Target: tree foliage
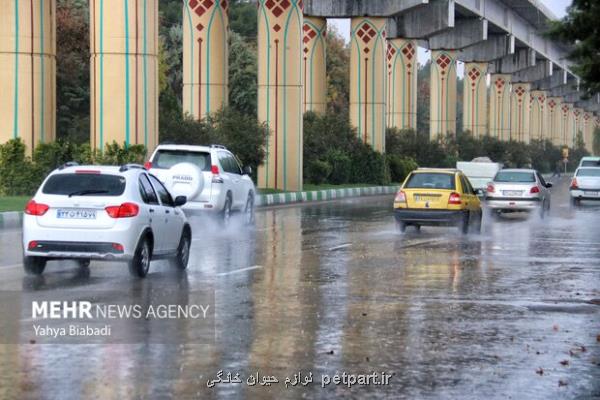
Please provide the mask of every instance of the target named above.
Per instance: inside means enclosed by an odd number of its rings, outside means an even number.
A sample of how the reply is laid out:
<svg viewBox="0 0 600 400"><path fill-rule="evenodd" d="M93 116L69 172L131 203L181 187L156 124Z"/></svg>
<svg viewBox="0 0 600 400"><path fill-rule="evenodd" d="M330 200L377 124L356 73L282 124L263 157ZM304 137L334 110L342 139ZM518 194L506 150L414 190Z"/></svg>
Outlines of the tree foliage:
<svg viewBox="0 0 600 400"><path fill-rule="evenodd" d="M349 93L350 75L349 71L350 61L350 51L349 47L334 27L329 27L325 38L326 44L326 65L327 87L327 101L329 110L336 113L346 113L349 108Z"/></svg>

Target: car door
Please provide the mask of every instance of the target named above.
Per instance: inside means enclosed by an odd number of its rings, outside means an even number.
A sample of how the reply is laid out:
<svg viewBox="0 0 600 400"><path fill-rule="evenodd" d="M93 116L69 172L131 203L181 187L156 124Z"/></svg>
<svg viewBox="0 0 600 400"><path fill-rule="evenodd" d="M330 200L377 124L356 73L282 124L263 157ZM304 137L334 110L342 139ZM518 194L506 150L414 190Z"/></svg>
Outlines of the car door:
<svg viewBox="0 0 600 400"><path fill-rule="evenodd" d="M164 217L164 227L166 235L165 242L165 251L170 252L176 250L179 243L183 227L183 221L179 215L180 211L176 209L171 195L160 181L154 175L148 175L161 203L161 209L162 217Z"/></svg>
<svg viewBox="0 0 600 400"><path fill-rule="evenodd" d="M231 170L235 186L235 200L236 208L241 209L245 206L247 198L246 182L244 180L244 175L242 169L235 156L230 153L229 155Z"/></svg>
<svg viewBox="0 0 600 400"><path fill-rule="evenodd" d="M240 208L241 176L241 171L237 165L237 163L231 153L224 151L219 151L219 160L225 172L228 182L227 188L231 191L232 195L232 208L236 209Z"/></svg>
<svg viewBox="0 0 600 400"><path fill-rule="evenodd" d="M165 237L164 220L161 214L162 209L158 199L158 195L151 184L148 176L143 172L139 177L140 192L142 199L147 206L150 218L150 224L154 239L153 253L162 253L165 249Z"/></svg>
<svg viewBox="0 0 600 400"><path fill-rule="evenodd" d="M464 174L460 174L460 178L462 190L462 195L465 199L465 204L466 208L472 213L478 213L480 207L479 200L474 191L470 183Z"/></svg>
<svg viewBox="0 0 600 400"><path fill-rule="evenodd" d="M543 193L542 200L546 202L547 205L550 204L550 192L548 188L547 189L547 184L543 177L540 173L536 171L537 180L540 187L540 188L542 195Z"/></svg>

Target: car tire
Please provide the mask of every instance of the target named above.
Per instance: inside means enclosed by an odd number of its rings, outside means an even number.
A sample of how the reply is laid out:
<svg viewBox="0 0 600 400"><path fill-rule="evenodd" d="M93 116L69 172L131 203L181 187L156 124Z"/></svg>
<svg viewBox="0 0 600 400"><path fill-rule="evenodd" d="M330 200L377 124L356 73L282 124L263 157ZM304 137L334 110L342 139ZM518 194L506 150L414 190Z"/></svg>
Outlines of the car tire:
<svg viewBox="0 0 600 400"><path fill-rule="evenodd" d="M575 208L579 206L580 204L580 200L574 197L572 197L570 203L572 208Z"/></svg>
<svg viewBox="0 0 600 400"><path fill-rule="evenodd" d="M189 257L191 244L191 235L190 230L186 228L182 233L175 258L174 259L174 265L180 270L185 270L187 267L189 261Z"/></svg>
<svg viewBox="0 0 600 400"><path fill-rule="evenodd" d="M133 259L128 262L129 271L131 275L137 277L141 278L145 277L148 273L151 259L152 255L152 249L148 235L142 237L136 248Z"/></svg>
<svg viewBox="0 0 600 400"><path fill-rule="evenodd" d="M540 209L539 214L540 212L540 219L545 219L547 210L546 202L544 201L541 206Z"/></svg>
<svg viewBox="0 0 600 400"><path fill-rule="evenodd" d="M26 256L23 259L23 266L25 271L27 275L33 275L38 276L43 274L46 264L47 260L42 257Z"/></svg>
<svg viewBox="0 0 600 400"><path fill-rule="evenodd" d="M244 221L245 225L250 226L254 225L255 221L254 197L251 193L250 194L249 192L248 197L244 211Z"/></svg>
<svg viewBox="0 0 600 400"><path fill-rule="evenodd" d="M399 221L397 221L396 224L397 229L399 233L405 233L406 231L407 226L405 222Z"/></svg>
<svg viewBox="0 0 600 400"><path fill-rule="evenodd" d="M478 234L480 234L482 230L482 224L483 214L481 211L478 215L478 216L475 227L475 232Z"/></svg>
<svg viewBox="0 0 600 400"><path fill-rule="evenodd" d="M227 227L229 226L231 219L231 209L232 205L231 194L228 193L225 202L223 209L220 216L222 226L226 228Z"/></svg>
<svg viewBox="0 0 600 400"><path fill-rule="evenodd" d="M79 267L83 269L84 268L88 268L91 262L91 260L89 259L79 259L78 262Z"/></svg>
<svg viewBox="0 0 600 400"><path fill-rule="evenodd" d="M416 232L420 233L421 231L421 225L417 224L414 225Z"/></svg>
<svg viewBox="0 0 600 400"><path fill-rule="evenodd" d="M470 221L469 214L468 212L466 213L464 213L462 218L459 224L459 228L464 235L468 234L469 230L469 225Z"/></svg>

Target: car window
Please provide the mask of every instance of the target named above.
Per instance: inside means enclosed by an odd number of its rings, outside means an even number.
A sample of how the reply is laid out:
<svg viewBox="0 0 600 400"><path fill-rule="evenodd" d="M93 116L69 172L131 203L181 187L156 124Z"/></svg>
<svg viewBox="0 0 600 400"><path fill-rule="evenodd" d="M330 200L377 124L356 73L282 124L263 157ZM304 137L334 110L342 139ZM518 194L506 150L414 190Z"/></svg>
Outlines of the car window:
<svg viewBox="0 0 600 400"><path fill-rule="evenodd" d="M158 150L155 155L152 161L152 168L169 169L175 165L184 162L193 164L203 171L210 171L212 163L210 153L206 152L179 150Z"/></svg>
<svg viewBox="0 0 600 400"><path fill-rule="evenodd" d="M140 192L143 201L147 204L157 205L159 204L157 196L148 178L145 174L141 174L139 179L140 187Z"/></svg>
<svg viewBox="0 0 600 400"><path fill-rule="evenodd" d="M581 162L581 167L600 167L600 160L596 161L597 160L585 160Z"/></svg>
<svg viewBox="0 0 600 400"><path fill-rule="evenodd" d="M455 175L448 173L413 173L407 182L405 188L437 189L455 190Z"/></svg>
<svg viewBox="0 0 600 400"><path fill-rule="evenodd" d="M232 168L232 171L230 172L240 175L242 172L240 166L238 162L234 156L230 154L229 157L230 161L229 161Z"/></svg>
<svg viewBox="0 0 600 400"><path fill-rule="evenodd" d="M582 168L584 169L579 169L576 176L589 177L600 177L600 168Z"/></svg>
<svg viewBox="0 0 600 400"><path fill-rule="evenodd" d="M472 194L475 192L474 191L467 177L463 175L460 175L461 183L461 185L463 189L463 193L466 194Z"/></svg>
<svg viewBox="0 0 600 400"><path fill-rule="evenodd" d="M537 172L536 173L536 174L542 186L546 187L546 183L542 175Z"/></svg>
<svg viewBox="0 0 600 400"><path fill-rule="evenodd" d="M234 157L229 153L221 150L218 154L219 160L225 172L230 173L236 174L240 174L241 172Z"/></svg>
<svg viewBox="0 0 600 400"><path fill-rule="evenodd" d="M494 179L495 182L508 183L532 183L536 181L533 173L526 171L499 171Z"/></svg>
<svg viewBox="0 0 600 400"><path fill-rule="evenodd" d="M121 196L125 190L126 180L125 176L96 173L64 173L50 176L42 188L42 193L51 195L104 196Z"/></svg>
<svg viewBox="0 0 600 400"><path fill-rule="evenodd" d="M156 191L157 192L162 204L166 206L174 207L174 203L171 195L164 186L157 178L152 175L149 175L150 180Z"/></svg>

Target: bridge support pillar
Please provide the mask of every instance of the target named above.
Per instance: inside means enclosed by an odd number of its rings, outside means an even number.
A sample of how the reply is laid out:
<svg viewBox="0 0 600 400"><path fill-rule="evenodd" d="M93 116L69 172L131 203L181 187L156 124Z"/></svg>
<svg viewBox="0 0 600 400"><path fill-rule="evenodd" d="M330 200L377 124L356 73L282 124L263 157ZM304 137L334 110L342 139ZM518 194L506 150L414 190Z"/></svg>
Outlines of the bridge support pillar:
<svg viewBox="0 0 600 400"><path fill-rule="evenodd" d="M31 155L36 143L53 141L55 137L56 113L56 71L55 2L33 2L6 0L0 0L0 59L0 144L17 137L21 139L27 147L27 154Z"/></svg>
<svg viewBox="0 0 600 400"><path fill-rule="evenodd" d="M561 108L561 123L560 134L561 132L560 141L560 145L565 146L565 145L571 147L573 139L574 122L573 107L573 103L567 103L563 101Z"/></svg>
<svg viewBox="0 0 600 400"><path fill-rule="evenodd" d="M465 73L463 95L463 131L470 131L474 137L480 137L488 134L487 118L488 116L488 100L486 79L487 69L487 63L482 63L470 62L465 64Z"/></svg>
<svg viewBox="0 0 600 400"><path fill-rule="evenodd" d="M303 110L302 97L303 93L302 70L303 48L302 44L303 20L302 0L292 0L280 3L268 0L258 0L258 119L267 123L269 130L266 150L267 154L264 164L258 169L258 186L262 188L272 188L290 191L302 191L303 151Z"/></svg>
<svg viewBox="0 0 600 400"><path fill-rule="evenodd" d="M318 113L325 113L327 108L327 85L326 62L326 46L325 37L327 33L327 20L323 18L312 17L304 16L303 39L303 56L302 60L303 68L304 94L304 103L303 112L312 111Z"/></svg>
<svg viewBox="0 0 600 400"><path fill-rule="evenodd" d="M93 147L101 150L114 141L127 146L139 144L146 146L148 152L152 152L158 141L158 0L127 0L116 5L105 1L94 0L90 4L90 41L91 61L90 65L91 83L91 142Z"/></svg>
<svg viewBox="0 0 600 400"><path fill-rule="evenodd" d="M588 152L593 153L593 133L594 129L593 116L593 112L585 111L583 115L583 138L585 143L585 147Z"/></svg>
<svg viewBox="0 0 600 400"><path fill-rule="evenodd" d="M527 83L512 83L511 102L511 140L526 143L530 143L530 96L531 84Z"/></svg>
<svg viewBox="0 0 600 400"><path fill-rule="evenodd" d="M443 139L447 134L456 135L456 129L457 80L456 67L456 52L452 50L432 50L432 55L430 87L430 139Z"/></svg>
<svg viewBox="0 0 600 400"><path fill-rule="evenodd" d="M570 147L575 148L577 147L579 134L581 134L583 140L584 129L584 125L583 121L584 111L582 108L574 107L572 113L573 111L573 133L572 140L569 145Z"/></svg>
<svg viewBox="0 0 600 400"><path fill-rule="evenodd" d="M185 0L183 7L183 111L197 119L203 118L227 104L228 96L228 16L227 12L228 0L221 1L209 0Z"/></svg>
<svg viewBox="0 0 600 400"><path fill-rule="evenodd" d="M548 111L548 127L549 137L554 145L558 146L562 145L562 113L561 109L562 103L562 98L558 97L548 97L547 101Z"/></svg>
<svg viewBox="0 0 600 400"><path fill-rule="evenodd" d="M489 126L490 136L494 137L500 140L506 141L510 139L510 85L511 77L507 74L491 74L490 99L490 107Z"/></svg>
<svg viewBox="0 0 600 400"><path fill-rule="evenodd" d="M530 111L529 126L530 140L539 140L550 139L548 132L547 92L540 90L535 90L530 92Z"/></svg>
<svg viewBox="0 0 600 400"><path fill-rule="evenodd" d="M351 27L351 52L350 75L350 121L357 129L359 138L364 142L370 144L376 151L385 152L386 104L386 72L387 68L386 57L386 41L385 36L386 18L365 18L352 18Z"/></svg>
<svg viewBox="0 0 600 400"><path fill-rule="evenodd" d="M402 129L408 129L417 130L417 47L416 41L398 38L388 40L387 53L388 88L387 97L387 126Z"/></svg>

